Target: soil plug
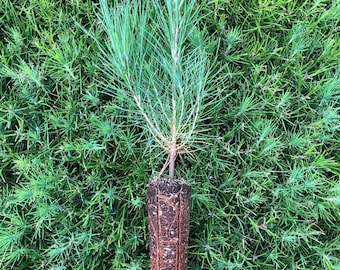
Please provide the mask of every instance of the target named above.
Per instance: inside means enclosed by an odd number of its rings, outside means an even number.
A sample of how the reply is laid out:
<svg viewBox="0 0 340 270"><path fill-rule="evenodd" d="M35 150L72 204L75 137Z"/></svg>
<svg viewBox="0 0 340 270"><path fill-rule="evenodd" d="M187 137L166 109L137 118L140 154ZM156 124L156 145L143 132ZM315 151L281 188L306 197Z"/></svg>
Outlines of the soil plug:
<svg viewBox="0 0 340 270"><path fill-rule="evenodd" d="M191 187L184 181L178 181L164 178L159 180L150 182L148 186L148 211L149 225L150 247L151 270L169 269L183 270L187 269L188 247L189 225L189 210Z"/></svg>

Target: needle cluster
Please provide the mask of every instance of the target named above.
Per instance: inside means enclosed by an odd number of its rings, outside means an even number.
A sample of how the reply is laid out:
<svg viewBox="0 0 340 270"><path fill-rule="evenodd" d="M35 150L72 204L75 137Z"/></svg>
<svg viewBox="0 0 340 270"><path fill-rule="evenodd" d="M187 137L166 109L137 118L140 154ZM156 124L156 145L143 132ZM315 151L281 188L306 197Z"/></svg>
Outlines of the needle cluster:
<svg viewBox="0 0 340 270"><path fill-rule="evenodd" d="M139 124L149 132L157 146L162 148L168 156L168 160L163 169L168 165L170 178L174 177L175 160L178 154L190 151L195 144L204 141L204 136L199 133L203 131L199 126L207 113L206 108L212 106L216 100L217 86L211 75L211 65L205 49L201 46L194 46L190 40L194 29L198 29L199 16L196 1L169 0L163 5L158 1L153 1L141 4L141 1L123 1L123 3L115 2L112 9L105 0L101 0L99 20L106 36L105 42L98 43L100 51L100 62L99 67L107 77L101 81L104 87L103 92L114 97L121 96L125 97L124 101L130 104L134 114L143 117ZM220 77L219 84L223 81Z"/></svg>

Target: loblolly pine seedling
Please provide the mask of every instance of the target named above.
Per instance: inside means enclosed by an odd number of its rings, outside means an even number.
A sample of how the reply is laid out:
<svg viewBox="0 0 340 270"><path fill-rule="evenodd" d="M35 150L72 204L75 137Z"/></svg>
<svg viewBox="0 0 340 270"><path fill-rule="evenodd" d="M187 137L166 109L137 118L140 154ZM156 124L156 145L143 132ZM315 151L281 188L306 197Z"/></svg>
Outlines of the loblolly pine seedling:
<svg viewBox="0 0 340 270"><path fill-rule="evenodd" d="M199 9L195 0L186 1L180 0L166 0L163 5L158 1L114 1L111 8L105 0L101 0L98 18L105 35L104 42L91 35L98 43L100 63L99 68L106 76L100 79L103 93L114 98L112 102L116 107L133 115L135 125L140 126L150 134L155 146L160 147L167 157L159 174L148 184L148 200L151 264L151 269L186 269L188 238L190 185L176 176L175 169L176 159L179 154L190 154L208 139L204 135L205 128L201 129L202 125L209 115L209 110L216 106L218 94L218 84L223 83L223 77L217 81L212 75L213 68L204 46L204 40L197 41L197 37L203 39L205 35L198 35ZM168 170L168 177L163 176Z"/></svg>

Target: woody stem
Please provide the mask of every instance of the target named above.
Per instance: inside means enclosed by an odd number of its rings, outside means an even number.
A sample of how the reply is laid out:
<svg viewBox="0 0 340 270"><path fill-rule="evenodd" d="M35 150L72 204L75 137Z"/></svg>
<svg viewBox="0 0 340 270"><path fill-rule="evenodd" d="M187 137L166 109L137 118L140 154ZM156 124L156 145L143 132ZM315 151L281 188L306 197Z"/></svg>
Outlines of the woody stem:
<svg viewBox="0 0 340 270"><path fill-rule="evenodd" d="M175 171L175 162L177 154L176 143L176 129L174 121L172 124L172 139L170 145L169 163L169 176L170 180L172 180L174 179Z"/></svg>

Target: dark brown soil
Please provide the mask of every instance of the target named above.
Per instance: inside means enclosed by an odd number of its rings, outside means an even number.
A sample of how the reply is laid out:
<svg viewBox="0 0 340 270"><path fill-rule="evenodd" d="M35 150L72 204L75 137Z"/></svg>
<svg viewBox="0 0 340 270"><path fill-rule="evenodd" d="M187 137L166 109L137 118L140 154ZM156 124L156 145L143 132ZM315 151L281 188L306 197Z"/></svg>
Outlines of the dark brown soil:
<svg viewBox="0 0 340 270"><path fill-rule="evenodd" d="M189 223L189 207L191 188L185 181L181 181L163 179L150 182L148 186L148 212L149 224L150 246L151 270L186 270L187 266Z"/></svg>

